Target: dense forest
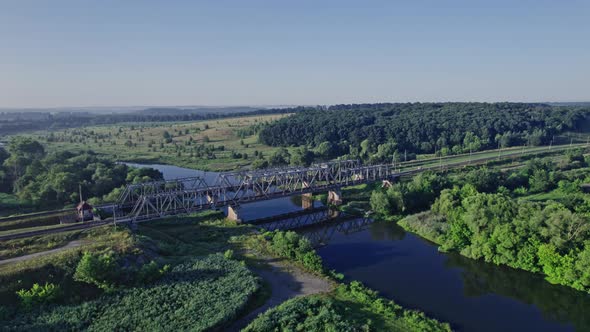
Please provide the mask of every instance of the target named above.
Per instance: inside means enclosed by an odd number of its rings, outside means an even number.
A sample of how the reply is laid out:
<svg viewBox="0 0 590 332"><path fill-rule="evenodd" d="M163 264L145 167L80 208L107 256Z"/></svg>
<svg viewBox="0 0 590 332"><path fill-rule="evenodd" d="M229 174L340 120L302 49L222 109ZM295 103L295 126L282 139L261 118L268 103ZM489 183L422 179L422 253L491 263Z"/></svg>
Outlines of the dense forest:
<svg viewBox="0 0 590 332"><path fill-rule="evenodd" d="M442 250L459 252L464 256L544 274L550 282L566 285L590 293L590 198L583 190L585 184L590 182L590 168L581 151L572 151L563 162L540 159L531 160L523 167L505 172L484 167L449 176L431 173L418 175L412 181L396 184L388 189L375 190L371 197L371 206L378 213L385 216L402 215L428 211L409 216L399 222L401 226L441 245Z"/></svg>
<svg viewBox="0 0 590 332"><path fill-rule="evenodd" d="M307 146L313 149L323 144L330 144L334 156L348 154L353 157L359 157L367 159L371 156L378 162L382 155L391 158L391 152L406 153L438 153L442 155L455 154L491 148L512 146L525 144L534 146L552 143L553 136L568 131L582 131L587 129L590 106L553 106L544 104L512 103L401 103L399 104L376 104L338 105L327 108L307 109L292 116L270 124L260 131L259 136L263 143L273 146Z"/></svg>
<svg viewBox="0 0 590 332"><path fill-rule="evenodd" d="M159 171L149 168L132 168L125 165L116 163L91 151L76 154L69 152L63 152L48 154L40 143L30 138L24 137L15 137L9 143L6 150L0 147L0 193L14 193L21 202L25 202L38 206L61 206L77 202L79 198L79 185L85 199L93 197L101 198L127 183L135 183L155 179L161 179L162 175Z"/></svg>
<svg viewBox="0 0 590 332"><path fill-rule="evenodd" d="M277 114L281 114L299 112L308 108L303 107L294 107L296 108L262 109L252 111L245 108L233 108L225 112L209 110L204 110L201 112L195 112L190 110L171 108L151 108L136 112L106 114L102 114L85 112L59 112L55 113L45 112L0 112L0 132L3 136L28 131L50 129L72 128L95 125L110 124L130 122L163 122L192 121L254 115Z"/></svg>

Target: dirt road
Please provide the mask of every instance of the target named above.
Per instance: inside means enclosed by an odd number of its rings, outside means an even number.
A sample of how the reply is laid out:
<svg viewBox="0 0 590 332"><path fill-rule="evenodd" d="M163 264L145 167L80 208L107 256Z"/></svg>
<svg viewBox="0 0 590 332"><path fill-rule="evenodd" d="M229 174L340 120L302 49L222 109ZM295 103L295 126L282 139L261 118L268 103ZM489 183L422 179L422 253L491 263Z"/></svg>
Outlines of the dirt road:
<svg viewBox="0 0 590 332"><path fill-rule="evenodd" d="M51 254L65 250L78 247L83 243L79 240L75 240L70 242L64 246L54 249L35 253L27 255L11 258L3 260L0 260L0 265L17 262L28 260L37 257Z"/></svg>

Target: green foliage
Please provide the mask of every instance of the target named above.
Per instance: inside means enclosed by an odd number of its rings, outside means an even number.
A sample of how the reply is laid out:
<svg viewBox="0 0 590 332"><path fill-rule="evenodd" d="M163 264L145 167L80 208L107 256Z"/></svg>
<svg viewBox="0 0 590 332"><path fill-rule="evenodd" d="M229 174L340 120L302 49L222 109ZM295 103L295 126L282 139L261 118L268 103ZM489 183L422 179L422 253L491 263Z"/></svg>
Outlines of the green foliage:
<svg viewBox="0 0 590 332"><path fill-rule="evenodd" d="M339 285L332 296L323 296L317 295L297 298L289 300L259 316L242 331L248 332L263 331L401 331L451 331L450 326L427 317L421 312L405 309L391 301L379 297L377 293L365 287L358 282L354 281L347 285Z"/></svg>
<svg viewBox="0 0 590 332"><path fill-rule="evenodd" d="M424 212L408 216L397 223L405 229L418 234L427 239L434 242L440 242L442 236L446 234L449 230L449 223L444 222L444 218L430 212Z"/></svg>
<svg viewBox="0 0 590 332"><path fill-rule="evenodd" d="M170 271L171 267L170 265L165 265L162 267L154 261L150 261L150 263L145 264L140 267L135 277L137 285L150 284L161 278L165 274Z"/></svg>
<svg viewBox="0 0 590 332"><path fill-rule="evenodd" d="M334 301L332 299L315 296L292 299L283 303L277 307L271 309L259 316L244 329L241 331L248 332L283 331L360 331L362 326L353 321L347 320L346 317L339 314Z"/></svg>
<svg viewBox="0 0 590 332"><path fill-rule="evenodd" d="M542 104L507 103L406 103L404 104L376 104L334 105L327 109L321 108L306 110L268 125L260 131L259 136L262 142L272 146L317 146L317 152L322 155L346 154L357 155L368 160L392 160L394 150L400 156L406 152L417 153L431 153L444 150L448 153L474 152L484 148L495 148L499 143L504 147L514 145L525 145L533 146L549 143L552 135L583 126L585 117L590 113L589 108L569 107L559 107ZM350 146L349 151L342 150L331 153L328 145L337 145Z"/></svg>
<svg viewBox="0 0 590 332"><path fill-rule="evenodd" d="M10 156L4 163L4 170L0 168L0 173L10 175L0 178L0 183L7 182L22 202L31 202L39 206L62 206L69 203L75 203L79 201L79 185L82 184L82 191L86 199L94 197L96 202L103 196L127 183L134 183L158 179L162 179L162 174L158 171L151 169L136 169L130 168L123 164L116 164L110 160L99 156L92 151L88 151L76 154L69 152L52 153L46 156L43 146L38 142L29 138L15 137L9 145Z"/></svg>
<svg viewBox="0 0 590 332"><path fill-rule="evenodd" d="M399 329L405 331L451 331L450 326L445 323L441 323L433 319L428 318L424 313L418 311L405 309L393 301L384 299L379 297L378 293L366 287L357 281L353 281L347 285L340 285L336 291L338 297L344 299L351 300L362 305L371 312L377 313L394 321Z"/></svg>
<svg viewBox="0 0 590 332"><path fill-rule="evenodd" d="M300 147L302 148L295 149L291 155L290 162L292 165L296 165L309 166L313 161L315 157L314 153L311 151L306 148L308 147Z"/></svg>
<svg viewBox="0 0 590 332"><path fill-rule="evenodd" d="M399 222L404 228L418 233L440 244L443 250L455 250L468 257L536 272L543 272L549 281L569 286L581 290L590 291L590 284L588 278L590 231L589 215L578 208L587 204L585 198L580 198L580 205L567 206L556 202L549 202L542 204L511 198L507 189L497 193L483 193L476 191L474 186L468 184L460 188L443 190L431 209L433 214L411 216ZM547 165L534 160L526 169L517 171L531 176L531 187L538 180L540 172L547 175ZM572 188L571 181L561 180L559 189L562 193L573 192L572 196L581 195Z"/></svg>
<svg viewBox="0 0 590 332"><path fill-rule="evenodd" d="M370 203L372 210L381 215L387 215L394 212L392 210L392 205L389 200L388 195L384 191L380 190L376 190L372 192L370 199Z"/></svg>
<svg viewBox="0 0 590 332"><path fill-rule="evenodd" d="M233 259L234 257L234 251L231 249L229 249L224 252L224 258L227 259Z"/></svg>
<svg viewBox="0 0 590 332"><path fill-rule="evenodd" d="M115 289L117 281L119 277L120 270L113 252L109 251L103 254L99 254L91 252L85 252L77 266L74 276L74 280L92 284L106 291L112 291Z"/></svg>
<svg viewBox="0 0 590 332"><path fill-rule="evenodd" d="M448 182L443 176L432 173L423 173L414 177L411 182L396 183L385 192L381 189L374 190L370 200L371 206L374 211L383 216L395 215L403 212L408 213L423 211L428 209L442 189L448 186Z"/></svg>
<svg viewBox="0 0 590 332"><path fill-rule="evenodd" d="M37 305L50 303L56 301L59 297L61 292L59 287L54 284L50 283L46 283L42 286L37 283L36 282L30 290L22 289L17 292L22 304L25 308L30 309Z"/></svg>
<svg viewBox="0 0 590 332"><path fill-rule="evenodd" d="M266 234L269 241L269 248L272 253L281 257L292 259L300 263L308 269L315 272L322 273L323 271L323 267L321 258L315 251L307 239L292 231L274 231Z"/></svg>
<svg viewBox="0 0 590 332"><path fill-rule="evenodd" d="M480 167L482 168L477 168L468 172L465 176L466 183L473 185L476 190L480 192L492 192L496 191L499 185L501 176L499 171L489 169L486 167Z"/></svg>
<svg viewBox="0 0 590 332"><path fill-rule="evenodd" d="M21 313L13 319L3 323L3 330L11 331L32 330L54 330L127 331L182 330L203 331L219 329L237 317L245 307L251 296L257 292L260 287L258 279L245 267L238 262L225 259L222 254L214 254L201 259L194 259L174 267L158 281L149 287L131 287L112 293L108 293L95 300L78 305L57 306L29 313Z"/></svg>
<svg viewBox="0 0 590 332"><path fill-rule="evenodd" d="M269 159L269 163L271 166L275 166L288 165L290 160L291 156L288 150L284 148L282 148L273 153Z"/></svg>
<svg viewBox="0 0 590 332"><path fill-rule="evenodd" d="M257 159L252 163L252 167L255 169L263 169L268 167L269 166L269 162L267 160L263 159Z"/></svg>

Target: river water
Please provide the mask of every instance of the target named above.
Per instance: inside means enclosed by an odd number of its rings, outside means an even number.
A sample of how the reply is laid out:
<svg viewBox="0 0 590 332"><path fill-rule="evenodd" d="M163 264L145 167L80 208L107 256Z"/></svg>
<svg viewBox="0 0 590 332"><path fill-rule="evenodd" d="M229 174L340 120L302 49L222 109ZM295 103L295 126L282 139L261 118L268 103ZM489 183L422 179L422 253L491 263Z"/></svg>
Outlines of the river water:
<svg viewBox="0 0 590 332"><path fill-rule="evenodd" d="M461 331L590 331L590 295L566 287L549 284L539 275L469 259L456 254L441 254L435 245L391 223L377 222L372 223L347 221L340 223L332 222L325 226L308 227L299 231L311 238L321 237L318 252L328 268L344 274L348 280L359 280L382 295L404 306L424 311L427 315L450 323L454 329ZM300 198L291 197L267 201L244 204L240 211L245 221L301 210ZM208 182L214 180L216 173L198 171L167 165L143 165L159 169L166 179L199 175L205 177Z"/></svg>

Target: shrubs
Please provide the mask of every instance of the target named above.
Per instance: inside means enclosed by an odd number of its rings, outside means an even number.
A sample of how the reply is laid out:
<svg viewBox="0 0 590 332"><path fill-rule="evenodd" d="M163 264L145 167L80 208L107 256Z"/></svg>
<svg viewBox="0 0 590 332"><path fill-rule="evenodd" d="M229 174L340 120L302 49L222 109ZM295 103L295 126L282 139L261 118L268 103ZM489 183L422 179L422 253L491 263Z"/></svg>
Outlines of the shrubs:
<svg viewBox="0 0 590 332"><path fill-rule="evenodd" d="M361 330L361 326L355 322L346 318L338 313L334 301L328 298L316 296L291 299L259 316L244 329L243 332L287 331L357 331Z"/></svg>
<svg viewBox="0 0 590 332"><path fill-rule="evenodd" d="M270 243L269 249L273 254L294 260L302 264L308 269L315 272L322 273L323 269L322 260L320 256L316 253L311 244L307 239L292 231L282 232L284 231L276 231L271 233L267 233L266 236Z"/></svg>
<svg viewBox="0 0 590 332"><path fill-rule="evenodd" d="M357 281L353 281L349 284L342 284L336 290L336 297L341 300L352 301L363 306L363 310L377 314L384 318L390 323L402 330L407 331L451 331L450 325L446 323L442 323L428 317L423 313L419 311L406 309L392 301L379 297L378 293L366 287Z"/></svg>
<svg viewBox="0 0 590 332"><path fill-rule="evenodd" d="M376 292L364 287L361 283L352 281L349 285L340 285L336 290L334 296L316 295L292 299L266 312L250 323L243 331L247 332L268 331L379 331L383 330L410 331L450 331L450 325L426 317L423 313L413 310L407 310L391 301L380 298Z"/></svg>
<svg viewBox="0 0 590 332"><path fill-rule="evenodd" d="M19 297L23 306L29 309L36 305L49 303L55 301L59 296L61 292L60 288L54 284L50 283L46 283L43 287L36 282L30 290L23 289L16 292Z"/></svg>
<svg viewBox="0 0 590 332"><path fill-rule="evenodd" d="M170 265L165 265L161 268L155 261L150 261L150 263L145 264L141 266L137 272L137 274L135 278L136 284L140 285L143 284L147 284L152 283L160 278L171 269Z"/></svg>
<svg viewBox="0 0 590 332"><path fill-rule="evenodd" d="M445 222L444 217L430 212L424 212L408 216L398 222L398 225L409 231L419 234L423 237L431 241L439 243L442 242L442 237L449 231L449 224Z"/></svg>
<svg viewBox="0 0 590 332"><path fill-rule="evenodd" d="M221 329L225 323L235 319L246 305L248 301L260 288L259 279L237 261L225 259L222 254L214 254L201 259L195 259L176 266L150 287L131 287L105 294L98 299L75 306L56 306L40 312L22 313L14 319L3 323L3 330L13 331L32 330L56 330L63 331L80 330L103 331L159 331L163 330L178 331L200 331Z"/></svg>
<svg viewBox="0 0 590 332"><path fill-rule="evenodd" d="M230 260L228 259L233 259L234 257L234 251L231 249L229 249L224 252L224 258Z"/></svg>
<svg viewBox="0 0 590 332"><path fill-rule="evenodd" d="M113 291L119 274L119 268L114 253L110 251L103 254L85 252L82 258L78 264L74 276L74 280L92 284L106 291Z"/></svg>

